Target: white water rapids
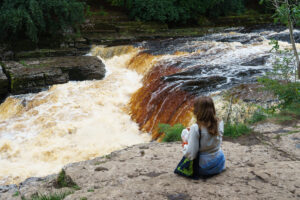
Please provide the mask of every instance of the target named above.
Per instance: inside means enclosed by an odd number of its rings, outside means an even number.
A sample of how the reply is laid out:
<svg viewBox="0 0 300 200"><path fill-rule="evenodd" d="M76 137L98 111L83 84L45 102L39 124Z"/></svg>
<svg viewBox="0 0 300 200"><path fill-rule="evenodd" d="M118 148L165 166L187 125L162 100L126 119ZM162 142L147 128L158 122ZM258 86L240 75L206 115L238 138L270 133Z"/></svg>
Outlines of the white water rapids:
<svg viewBox="0 0 300 200"><path fill-rule="evenodd" d="M67 163L85 160L110 153L111 152L134 144L146 142L150 140L149 134L143 134L139 131L139 127L130 118L130 116L126 110L126 106L132 93L142 86L141 81L142 76L133 71L129 70L124 67L135 52L131 52L120 56L116 56L105 61L106 67L109 72L104 80L96 81L70 82L66 84L52 86L48 91L17 98L9 98L0 108L0 184L18 183L28 177L35 176L43 176L57 172ZM26 101L26 106L22 105Z"/></svg>

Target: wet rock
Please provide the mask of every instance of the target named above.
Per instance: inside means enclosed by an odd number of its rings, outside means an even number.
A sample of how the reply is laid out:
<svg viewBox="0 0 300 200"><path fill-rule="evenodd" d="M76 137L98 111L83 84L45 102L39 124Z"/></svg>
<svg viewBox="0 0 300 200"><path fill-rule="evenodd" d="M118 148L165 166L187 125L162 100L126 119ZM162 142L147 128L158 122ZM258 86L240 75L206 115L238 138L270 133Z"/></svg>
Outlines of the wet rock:
<svg viewBox="0 0 300 200"><path fill-rule="evenodd" d="M63 73L61 69L58 68L29 66L29 62L22 64L18 62L12 61L8 62L4 62L6 74L8 75L10 82L10 87L9 89L12 94L21 94L31 92L39 92L48 85L64 83L68 82L69 78L67 73Z"/></svg>
<svg viewBox="0 0 300 200"><path fill-rule="evenodd" d="M248 69L250 70L242 71L236 74L239 78L241 75L243 77L248 76L252 76L253 75L263 73L259 70L253 69Z"/></svg>
<svg viewBox="0 0 300 200"><path fill-rule="evenodd" d="M17 185L8 185L6 186L0 186L0 199L3 200L21 200L21 198Z"/></svg>
<svg viewBox="0 0 300 200"><path fill-rule="evenodd" d="M38 59L30 59L30 60L15 62L17 61L10 61L4 62L4 68L7 75L10 81L10 89L9 89L12 94L19 94L31 92L39 92L44 88L51 85L56 84L66 83L70 80L75 80L79 81L84 80L102 79L105 75L105 67L103 63L97 57L83 56L71 56L67 57L58 57Z"/></svg>
<svg viewBox="0 0 300 200"><path fill-rule="evenodd" d="M226 77L215 76L211 76L211 77L197 79L186 81L182 84L181 88L186 91L193 93L197 93L196 94L204 90L204 89L213 88L222 83L225 83L227 79Z"/></svg>
<svg viewBox="0 0 300 200"><path fill-rule="evenodd" d="M10 191L14 190L12 191L17 191L18 189L17 185L13 184L12 185L8 185L0 186L0 195L1 193L5 193L9 191Z"/></svg>
<svg viewBox="0 0 300 200"><path fill-rule="evenodd" d="M290 36L288 31L283 31L285 32L275 33L277 34L272 34L268 36L267 35L267 39L272 39L282 41L289 42L290 44ZM294 33L294 38L296 43L300 43L300 31L295 30Z"/></svg>
<svg viewBox="0 0 300 200"><path fill-rule="evenodd" d="M246 44L251 43L258 40L261 40L261 38L259 35L255 35L237 34L229 34L229 33L225 35L223 34L214 34L206 36L200 39L202 40L222 42L239 42L243 44Z"/></svg>
<svg viewBox="0 0 300 200"><path fill-rule="evenodd" d="M4 98L8 93L9 86L9 82L7 77L6 76L3 71L3 69L1 65L1 62L0 64L0 99Z"/></svg>
<svg viewBox="0 0 300 200"><path fill-rule="evenodd" d="M261 56L263 57L259 57L247 62L245 62L240 65L244 66L260 66L265 64L267 60L270 56Z"/></svg>

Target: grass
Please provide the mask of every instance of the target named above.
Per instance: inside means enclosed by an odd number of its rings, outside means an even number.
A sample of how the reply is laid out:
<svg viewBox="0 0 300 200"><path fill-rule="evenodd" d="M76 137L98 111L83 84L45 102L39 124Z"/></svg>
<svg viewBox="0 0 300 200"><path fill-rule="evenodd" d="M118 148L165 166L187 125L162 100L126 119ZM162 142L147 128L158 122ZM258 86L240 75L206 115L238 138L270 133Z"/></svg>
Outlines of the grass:
<svg viewBox="0 0 300 200"><path fill-rule="evenodd" d="M250 124L254 124L258 122L260 122L266 120L268 116L267 115L263 110L259 109L258 110L254 112L254 113L248 122Z"/></svg>
<svg viewBox="0 0 300 200"><path fill-rule="evenodd" d="M299 119L300 119L300 103L298 104L295 103L280 109L281 110L277 113L272 114L270 117L271 120L272 118L275 122L279 123L283 123L293 121Z"/></svg>
<svg viewBox="0 0 300 200"><path fill-rule="evenodd" d="M108 162L106 161L98 161L94 163L94 165L98 165Z"/></svg>
<svg viewBox="0 0 300 200"><path fill-rule="evenodd" d="M24 197L20 198L23 200L62 200L67 196L73 193L74 192L66 192L64 193L56 194L42 195L38 194L40 195L35 195L29 199L28 199Z"/></svg>
<svg viewBox="0 0 300 200"><path fill-rule="evenodd" d="M165 142L181 141L181 133L182 131L185 127L181 124L176 124L173 126L172 126L168 124L159 124L159 133L164 133L164 137L162 141Z"/></svg>
<svg viewBox="0 0 300 200"><path fill-rule="evenodd" d="M14 193L13 196L14 197L16 197L20 195L19 191L18 191Z"/></svg>
<svg viewBox="0 0 300 200"><path fill-rule="evenodd" d="M63 168L58 175L57 179L55 183L55 187L57 188L70 187L76 190L80 190L80 187L70 178L72 177L67 176L65 171Z"/></svg>
<svg viewBox="0 0 300 200"><path fill-rule="evenodd" d="M226 124L225 122L224 129L224 136L226 136L234 138L238 137L245 134L249 134L252 130L251 129L248 125L241 123L233 123L227 122Z"/></svg>

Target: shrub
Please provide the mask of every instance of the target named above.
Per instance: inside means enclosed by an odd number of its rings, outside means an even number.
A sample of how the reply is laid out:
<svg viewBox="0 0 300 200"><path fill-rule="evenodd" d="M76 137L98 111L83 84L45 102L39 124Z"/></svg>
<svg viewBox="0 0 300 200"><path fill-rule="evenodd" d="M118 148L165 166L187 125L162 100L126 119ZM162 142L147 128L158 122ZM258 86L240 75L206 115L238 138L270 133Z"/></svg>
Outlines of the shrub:
<svg viewBox="0 0 300 200"><path fill-rule="evenodd" d="M16 39L22 38L20 39L28 38L34 42L37 42L40 37L43 36L62 34L65 31L70 28L76 29L79 24L83 22L84 16L84 3L76 0L13 0L15 1L8 0L4 0L0 2L0 41L6 41L8 40L13 41Z"/></svg>
<svg viewBox="0 0 300 200"><path fill-rule="evenodd" d="M292 53L288 50L283 51L279 49L278 41L273 41L269 44L273 44L272 50L275 50L278 56L273 64L273 67L271 71L267 73L264 77L257 79L263 85L265 90L272 91L277 97L280 101L279 106L283 108L289 105L294 104L300 104L300 82L296 82L296 70L295 66L294 57Z"/></svg>
<svg viewBox="0 0 300 200"><path fill-rule="evenodd" d="M167 124L159 124L159 133L164 133L165 135L162 141L165 142L181 141L181 133L182 131L185 127L181 124L176 124L172 127L171 125Z"/></svg>
<svg viewBox="0 0 300 200"><path fill-rule="evenodd" d="M224 0L222 1L218 1L218 3L214 3L216 4L210 8L208 8L207 13L207 14L209 17L213 17L224 16L232 14L240 14L245 11L245 9L244 0Z"/></svg>
<svg viewBox="0 0 300 200"><path fill-rule="evenodd" d="M253 114L249 120L248 121L249 124L253 124L258 122L266 120L268 117L267 111L268 112L266 109L258 108Z"/></svg>
<svg viewBox="0 0 300 200"><path fill-rule="evenodd" d="M235 138L245 134L247 134L251 132L251 128L249 128L246 124L240 123L235 123L227 122L226 124L225 122L224 129L224 136L232 137Z"/></svg>

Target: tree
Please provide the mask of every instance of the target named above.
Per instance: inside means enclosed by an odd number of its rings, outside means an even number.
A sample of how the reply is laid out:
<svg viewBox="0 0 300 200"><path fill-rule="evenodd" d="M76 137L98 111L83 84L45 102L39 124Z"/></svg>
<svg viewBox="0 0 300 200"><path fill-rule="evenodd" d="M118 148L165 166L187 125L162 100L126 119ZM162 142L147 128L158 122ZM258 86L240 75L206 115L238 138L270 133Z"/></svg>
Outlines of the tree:
<svg viewBox="0 0 300 200"><path fill-rule="evenodd" d="M300 1L298 0L261 0L261 3L265 1L269 1L271 3L275 10L275 22L279 21L284 24L288 26L289 30L290 39L292 46L296 62L296 69L298 69L298 79L300 79L300 62L294 38L294 25L300 25Z"/></svg>
<svg viewBox="0 0 300 200"><path fill-rule="evenodd" d="M244 9L244 0L107 0L111 5L116 6L122 7L127 9L131 18L136 20L149 21L156 21L170 23L183 23L192 22L197 19L201 15L212 17L217 17L222 15L226 15L232 13L241 13Z"/></svg>
<svg viewBox="0 0 300 200"><path fill-rule="evenodd" d="M76 29L80 23L84 21L84 9L85 3L75 0L6 0L0 0L0 41L9 41L13 42L17 39L22 39L27 38L37 43L41 36L50 36L62 34L67 30L71 28Z"/></svg>

